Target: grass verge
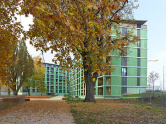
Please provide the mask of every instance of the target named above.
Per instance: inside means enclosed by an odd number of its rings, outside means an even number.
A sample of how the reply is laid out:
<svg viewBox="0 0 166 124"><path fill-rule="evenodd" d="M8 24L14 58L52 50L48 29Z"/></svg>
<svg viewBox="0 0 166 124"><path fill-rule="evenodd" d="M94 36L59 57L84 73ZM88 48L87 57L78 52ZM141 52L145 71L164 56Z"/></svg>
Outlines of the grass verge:
<svg viewBox="0 0 166 124"><path fill-rule="evenodd" d="M139 103L136 99L132 100L124 99L126 100L96 100L96 103L92 103L82 102L82 100L80 100L76 99L78 100L74 100L71 102L67 102L69 103L71 108L70 111L72 114L74 118L76 124L110 124L115 123L119 124L128 123L165 123L166 121L166 111L144 104Z"/></svg>

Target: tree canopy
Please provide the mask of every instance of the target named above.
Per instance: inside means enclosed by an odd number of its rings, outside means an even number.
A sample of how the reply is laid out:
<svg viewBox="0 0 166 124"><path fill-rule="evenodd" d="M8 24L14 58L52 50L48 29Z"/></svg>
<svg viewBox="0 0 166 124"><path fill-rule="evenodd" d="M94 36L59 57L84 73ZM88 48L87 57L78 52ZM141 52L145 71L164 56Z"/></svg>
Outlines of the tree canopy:
<svg viewBox="0 0 166 124"><path fill-rule="evenodd" d="M39 92L42 92L43 93L47 91L47 89L45 87L45 83L43 81L43 77L46 71L45 66L41 63L39 62L41 62L41 58L38 56L34 57L33 58L34 68L33 75L29 78L28 79L28 80L23 83L23 87L25 87L27 89L28 93L29 96L30 94L29 88L35 86L37 89L38 87Z"/></svg>
<svg viewBox="0 0 166 124"><path fill-rule="evenodd" d="M12 90L14 95L17 95L18 92L21 87L25 81L27 81L33 74L34 65L33 64L33 60L32 58L29 54L27 50L27 48L26 46L25 41L20 41L18 45L13 46L14 51L13 52L12 56L10 57L9 61L11 60L12 64L6 68L5 72L3 73L6 73L10 74L6 77L6 81L2 82L5 85L9 86ZM18 58L14 61L12 61L14 59L12 58Z"/></svg>
<svg viewBox="0 0 166 124"><path fill-rule="evenodd" d="M38 50L45 52L49 50L56 52L54 61L55 63L60 62L61 65L71 67L73 62L70 54L73 53L75 60L82 59L82 62L76 62L75 66L83 66L85 70L84 73L85 77L86 89L86 96L85 101L95 102L94 93L94 85L98 74L103 74L110 70L111 70L111 66L107 66L110 64L104 61L109 53L113 51L117 50L119 55L123 55L124 51L124 46L128 46L130 43L134 43L140 39L131 32L132 31L127 31L125 35L122 35L121 31L119 30L121 25L125 23L130 23L131 20L132 10L134 6L132 1L124 0L60 0L48 0L50 1L42 0L26 0L22 6L22 11L25 15L32 14L34 24L30 28L26 35L30 38L30 43ZM111 36L112 32L116 34L116 38L112 38Z"/></svg>
<svg viewBox="0 0 166 124"><path fill-rule="evenodd" d="M45 82L43 82L43 77L46 71L45 67L46 68L42 63L39 62L42 61L41 58L40 59L38 55L37 57L33 57L35 70L35 73L33 77L33 81L35 82L35 85L39 92L41 92L41 96L43 92L44 93L48 91L47 90L45 87Z"/></svg>
<svg viewBox="0 0 166 124"><path fill-rule="evenodd" d="M12 64L10 57L12 56L13 52L13 46L14 46L18 43L20 39L21 33L24 33L22 29L23 28L20 23L21 22L17 22L16 13L18 12L19 4L19 0L1 0L0 3L0 20L1 18L0 25L0 44L1 42L0 49L0 80L4 81L8 75L11 75L8 73L4 73L6 72L6 68ZM14 61L15 61L15 59L11 60Z"/></svg>
<svg viewBox="0 0 166 124"><path fill-rule="evenodd" d="M148 82L153 85L153 92L154 90L154 85L155 81L159 79L159 74L153 71L151 73L150 71L148 78Z"/></svg>

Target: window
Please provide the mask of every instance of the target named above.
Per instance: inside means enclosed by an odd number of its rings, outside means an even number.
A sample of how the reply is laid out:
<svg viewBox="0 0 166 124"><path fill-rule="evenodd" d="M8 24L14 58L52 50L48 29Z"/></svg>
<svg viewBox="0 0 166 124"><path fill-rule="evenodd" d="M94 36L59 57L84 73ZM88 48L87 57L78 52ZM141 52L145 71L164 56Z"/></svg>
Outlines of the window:
<svg viewBox="0 0 166 124"><path fill-rule="evenodd" d="M34 88L32 92L35 92L35 90Z"/></svg>
<svg viewBox="0 0 166 124"><path fill-rule="evenodd" d="M137 57L140 57L140 49L138 47L137 52Z"/></svg>
<svg viewBox="0 0 166 124"><path fill-rule="evenodd" d="M137 36L140 36L140 29L137 29Z"/></svg>
<svg viewBox="0 0 166 124"><path fill-rule="evenodd" d="M122 76L127 76L127 68L122 68Z"/></svg>
<svg viewBox="0 0 166 124"><path fill-rule="evenodd" d="M111 77L107 77L106 80L106 85L111 85Z"/></svg>
<svg viewBox="0 0 166 124"><path fill-rule="evenodd" d="M127 57L122 57L122 66L127 66Z"/></svg>
<svg viewBox="0 0 166 124"><path fill-rule="evenodd" d="M111 64L111 57L107 57L106 59L106 63Z"/></svg>
<svg viewBox="0 0 166 124"><path fill-rule="evenodd" d="M140 41L137 41L137 47L140 47Z"/></svg>
<svg viewBox="0 0 166 124"><path fill-rule="evenodd" d="M137 66L140 66L140 58L137 58Z"/></svg>
<svg viewBox="0 0 166 124"><path fill-rule="evenodd" d="M126 35L127 31L127 28L123 27L122 28L122 35Z"/></svg>
<svg viewBox="0 0 166 124"><path fill-rule="evenodd" d="M24 86L23 88L23 92L28 92L26 88Z"/></svg>

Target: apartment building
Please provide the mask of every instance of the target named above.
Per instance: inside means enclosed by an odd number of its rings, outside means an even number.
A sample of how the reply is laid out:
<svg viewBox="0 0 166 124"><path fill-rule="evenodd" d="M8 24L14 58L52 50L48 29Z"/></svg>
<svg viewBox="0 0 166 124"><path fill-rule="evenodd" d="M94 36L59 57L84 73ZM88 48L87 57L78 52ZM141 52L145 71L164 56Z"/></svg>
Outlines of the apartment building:
<svg viewBox="0 0 166 124"><path fill-rule="evenodd" d="M50 95L53 94L58 95L62 95L67 94L67 80L69 79L69 75L68 71L63 70L61 66L59 65L52 64L48 63L44 63L42 64L46 67L46 71L43 77L43 82L45 82L45 88L47 89L47 93L46 91L45 96L46 94ZM41 94L35 86L34 86L29 89L30 90L30 94L33 95L39 95ZM27 94L27 90L23 87L22 87L19 92L19 94Z"/></svg>
<svg viewBox="0 0 166 124"><path fill-rule="evenodd" d="M147 25L143 25L147 22L143 20L137 20L132 24L134 24L134 28L128 27L124 24L120 27L120 29L123 36L127 31L128 30L132 30L135 35L140 36L140 40L136 44L132 44L128 47L123 47L127 50L126 55L122 56L123 57L118 57L117 53L113 52L109 52L111 53L106 57L111 57L111 61L110 63L111 67L116 69L112 72L109 72L104 75L99 76L97 79L95 87L95 96L101 97L114 96L121 96L125 94L135 94L141 92L146 91L147 81ZM84 97L86 93L86 85L82 79L84 77L83 68L79 68L77 67L69 72L71 84L70 86L71 90L70 91L71 95ZM116 33L112 33L114 34L111 34L111 38L116 38Z"/></svg>

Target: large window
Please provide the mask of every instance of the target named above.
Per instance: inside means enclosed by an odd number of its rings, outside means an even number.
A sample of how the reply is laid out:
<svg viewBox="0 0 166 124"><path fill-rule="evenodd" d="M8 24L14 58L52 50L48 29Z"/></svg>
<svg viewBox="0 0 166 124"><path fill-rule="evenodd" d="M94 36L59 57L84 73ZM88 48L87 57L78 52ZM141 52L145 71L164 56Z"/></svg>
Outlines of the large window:
<svg viewBox="0 0 166 124"><path fill-rule="evenodd" d="M127 76L127 68L124 68L123 66L122 71L122 76Z"/></svg>

